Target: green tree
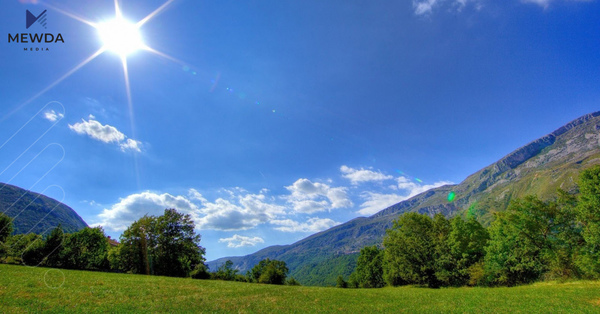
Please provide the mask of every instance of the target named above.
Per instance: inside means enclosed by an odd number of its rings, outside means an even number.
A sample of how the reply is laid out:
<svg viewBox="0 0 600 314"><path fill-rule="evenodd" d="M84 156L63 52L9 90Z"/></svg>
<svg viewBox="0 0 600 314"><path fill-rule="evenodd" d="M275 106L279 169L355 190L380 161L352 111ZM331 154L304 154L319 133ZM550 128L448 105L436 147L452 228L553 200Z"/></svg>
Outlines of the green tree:
<svg viewBox="0 0 600 314"><path fill-rule="evenodd" d="M581 255L578 259L578 263L586 277L597 279L600 278L600 166L596 166L589 169L585 170L580 174L579 185L580 192L576 209L576 215L578 222L582 225L583 229L581 233L584 241L581 251Z"/></svg>
<svg viewBox="0 0 600 314"><path fill-rule="evenodd" d="M13 227L12 218L8 216L3 213L0 213L0 243L4 243L11 234L13 231Z"/></svg>
<svg viewBox="0 0 600 314"><path fill-rule="evenodd" d="M155 226L155 217L145 215L130 225L123 233L120 237L120 243L119 248L115 253L115 260L113 263L119 267L123 271L131 273L144 274L150 275L152 261L153 249L156 245Z"/></svg>
<svg viewBox="0 0 600 314"><path fill-rule="evenodd" d="M195 279L208 279L210 278L210 274L208 270L208 267L203 263L199 263L190 274L191 277Z"/></svg>
<svg viewBox="0 0 600 314"><path fill-rule="evenodd" d="M63 255L62 251L64 248L64 243L66 236L63 231L61 225L60 225L53 229L45 240L43 246L43 252L44 260L43 265L50 267L63 267L64 265L62 257Z"/></svg>
<svg viewBox="0 0 600 314"><path fill-rule="evenodd" d="M473 217L465 221L459 215L449 221L449 231L445 237L443 242L438 242L436 249L436 276L443 286L463 286L470 282L471 267L482 260L485 255L485 247L489 239L489 235L486 229Z"/></svg>
<svg viewBox="0 0 600 314"><path fill-rule="evenodd" d="M113 264L118 265L125 272L185 277L198 265L204 263L205 250L199 245L201 237L193 231L195 227L190 216L182 214L173 209L166 209L163 215L158 217L146 215L133 223L120 237L121 244L113 259Z"/></svg>
<svg viewBox="0 0 600 314"><path fill-rule="evenodd" d="M214 279L230 281L234 281L239 270L233 268L233 263L231 260L227 260L226 262L219 267L217 271L213 274L212 278Z"/></svg>
<svg viewBox="0 0 600 314"><path fill-rule="evenodd" d="M369 246L361 249L357 262L357 266L355 270L351 275L353 286L357 286L361 288L379 288L384 286L385 282L383 276L383 260L384 252L376 246Z"/></svg>
<svg viewBox="0 0 600 314"><path fill-rule="evenodd" d="M286 277L289 270L288 269L285 262L277 260L272 260L268 259L261 260L258 264L253 267L249 273L250 280L254 282L270 284L277 284L281 285L285 284Z"/></svg>
<svg viewBox="0 0 600 314"><path fill-rule="evenodd" d="M532 282L538 279L554 267L563 268L573 264L569 252L574 237L577 233L574 229L574 217L569 202L560 201L543 202L535 196L528 196L523 199L517 199L512 202L507 211L496 214L496 219L490 227L490 241L486 248L485 267L488 278L491 284L508 285L513 285Z"/></svg>
<svg viewBox="0 0 600 314"><path fill-rule="evenodd" d="M339 288L346 288L348 287L348 283L344 280L343 276L339 275L337 278L336 283L336 287Z"/></svg>
<svg viewBox="0 0 600 314"><path fill-rule="evenodd" d="M7 255L8 251L8 247L5 242L6 242L8 238L13 231L13 228L12 219L8 216L2 213L0 213L0 258L4 257Z"/></svg>
<svg viewBox="0 0 600 314"><path fill-rule="evenodd" d="M293 277L289 278L286 282L286 285L293 286L299 286L301 285L300 282L299 282L294 278Z"/></svg>
<svg viewBox="0 0 600 314"><path fill-rule="evenodd" d="M395 286L408 283L411 284L425 284L431 287L436 287L438 282L435 276L435 264L434 253L435 243L433 240L433 221L430 217L416 213L404 213L399 219L394 221L392 228L386 230L386 235L383 241L384 249L384 263L386 266L384 269L384 277L388 284Z"/></svg>
<svg viewBox="0 0 600 314"><path fill-rule="evenodd" d="M153 251L155 258L155 274L159 275L170 276L185 277L198 265L203 263L205 251L200 245L201 236L194 232L195 226L190 215L185 215L176 211L175 209L166 209L162 216L157 217L155 227L156 246Z"/></svg>
<svg viewBox="0 0 600 314"><path fill-rule="evenodd" d="M96 270L104 270L109 269L108 254L108 241L101 227L91 228L84 228L77 232L70 234L65 238L60 258L64 267L73 269Z"/></svg>

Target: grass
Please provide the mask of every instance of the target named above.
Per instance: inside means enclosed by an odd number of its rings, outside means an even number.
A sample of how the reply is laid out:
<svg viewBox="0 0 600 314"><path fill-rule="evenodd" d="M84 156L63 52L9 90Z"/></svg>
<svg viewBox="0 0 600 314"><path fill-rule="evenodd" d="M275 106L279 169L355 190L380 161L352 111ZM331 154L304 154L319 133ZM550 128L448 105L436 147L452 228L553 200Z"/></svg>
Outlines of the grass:
<svg viewBox="0 0 600 314"><path fill-rule="evenodd" d="M278 286L192 279L65 270L9 265L0 265L0 313L20 312L138 312L279 312L348 312L492 312L496 313L519 312L600 312L600 281L582 281L563 283L543 283L511 288L456 288L434 289L411 287L372 289L344 289L321 287Z"/></svg>

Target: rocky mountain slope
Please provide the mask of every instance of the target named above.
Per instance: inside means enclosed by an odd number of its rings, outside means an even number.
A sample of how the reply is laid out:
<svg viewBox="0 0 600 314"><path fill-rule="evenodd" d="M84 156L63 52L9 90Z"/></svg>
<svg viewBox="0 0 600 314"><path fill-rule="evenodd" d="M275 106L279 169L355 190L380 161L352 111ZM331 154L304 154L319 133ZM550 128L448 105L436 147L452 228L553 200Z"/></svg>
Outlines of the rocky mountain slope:
<svg viewBox="0 0 600 314"><path fill-rule="evenodd" d="M449 217L459 214L473 215L484 223L489 223L493 216L493 212L505 210L511 199L535 193L542 198L550 198L558 188L569 191L576 189L576 182L578 174L581 170L600 163L600 112L595 112L581 117L561 127L555 131L516 150L495 163L471 175L459 184L444 186L427 191L409 199L389 207L369 217L361 217L310 236L291 245L269 247L247 256L222 258L208 263L210 268L214 270L228 259L243 273L264 258L284 260L290 269L290 275L306 285L334 285L336 277L341 274L347 276L354 267L357 253L363 246L380 244L387 228L392 225L392 221L405 212L417 212L432 215L441 213ZM447 200L450 192L454 192L456 196L452 201Z"/></svg>
<svg viewBox="0 0 600 314"><path fill-rule="evenodd" d="M14 218L13 225L15 234L30 233L44 234L60 224L65 232L70 233L88 227L84 220L71 208L66 205L44 195L28 191L18 187L6 184L0 183L0 212Z"/></svg>

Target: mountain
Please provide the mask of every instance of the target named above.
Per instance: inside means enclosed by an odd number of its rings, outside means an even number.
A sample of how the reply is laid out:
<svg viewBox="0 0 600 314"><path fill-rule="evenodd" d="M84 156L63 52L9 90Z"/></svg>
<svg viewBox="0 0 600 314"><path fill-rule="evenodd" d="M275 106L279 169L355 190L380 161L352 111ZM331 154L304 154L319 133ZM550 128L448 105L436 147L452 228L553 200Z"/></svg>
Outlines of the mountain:
<svg viewBox="0 0 600 314"><path fill-rule="evenodd" d="M71 208L66 205L46 196L36 193L14 186L0 183L0 212L5 214L13 218L14 234L31 233L43 234L48 232L60 224L65 232L69 233L77 231L87 227L85 221Z"/></svg>
<svg viewBox="0 0 600 314"><path fill-rule="evenodd" d="M573 192L577 188L575 184L580 171L593 165L600 164L600 111L580 117L561 127L555 131L516 150L495 163L469 176L461 183L454 185L448 185L429 190L385 209L369 217L361 217L313 235L290 245L268 247L250 255L238 257L226 257L207 263L211 269L215 270L228 259L243 273L264 258L284 260L290 269L290 275L305 285L334 285L336 277L341 274L347 277L355 266L357 253L362 247L381 243L386 229L404 212L416 212L432 215L441 213L448 217L460 214L468 216L473 215L484 224L489 224L494 212L505 210L511 199L534 194L545 200L553 196L558 188ZM448 197L451 192L456 196L451 202Z"/></svg>

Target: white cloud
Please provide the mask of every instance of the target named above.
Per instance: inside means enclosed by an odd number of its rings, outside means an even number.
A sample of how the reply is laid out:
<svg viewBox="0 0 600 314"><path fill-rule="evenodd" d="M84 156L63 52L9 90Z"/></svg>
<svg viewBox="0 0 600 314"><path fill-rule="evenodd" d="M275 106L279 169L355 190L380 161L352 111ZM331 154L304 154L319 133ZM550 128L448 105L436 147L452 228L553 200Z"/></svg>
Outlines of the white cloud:
<svg viewBox="0 0 600 314"><path fill-rule="evenodd" d="M372 215L392 205L396 204L433 188L436 188L444 185L453 184L452 182L444 181L435 182L434 184L424 185L412 181L405 177L401 176L397 178L397 185L391 187L392 190L405 192L402 194L387 194L372 192L363 192L361 196L365 201L360 206L359 214L364 215Z"/></svg>
<svg viewBox="0 0 600 314"><path fill-rule="evenodd" d="M52 122L54 122L63 118L64 116L65 115L61 113L57 113L53 110L49 110L49 111L44 112L44 118Z"/></svg>
<svg viewBox="0 0 600 314"><path fill-rule="evenodd" d="M148 191L127 196L98 215L100 222L93 225L100 225L107 229L115 231L123 231L133 222L145 215L162 215L165 208L174 208L185 214L190 214L195 224L197 229L209 229L230 231L250 229L286 214L285 207L268 202L266 196L262 194L253 194L230 190L235 196L230 200L219 198L212 202L207 201L199 192L191 188L188 192L188 197L172 195L168 193L159 194ZM199 201L202 205L198 205L192 201Z"/></svg>
<svg viewBox="0 0 600 314"><path fill-rule="evenodd" d="M460 11L469 3L475 4L476 8L480 10L482 0L413 0L413 5L414 11L416 15L427 15L431 13L435 8L440 6L443 4L449 4L453 10ZM530 0L533 1L542 1L540 0Z"/></svg>
<svg viewBox="0 0 600 314"><path fill-rule="evenodd" d="M407 196L403 196L395 194L383 194L371 192L364 192L362 196L366 200L362 205L361 203L361 208L358 212L359 214L368 216L376 213L390 206L398 203L408 198Z"/></svg>
<svg viewBox="0 0 600 314"><path fill-rule="evenodd" d="M190 214L193 219L197 220L198 207L188 199L182 196L174 196L168 193L158 194L148 191L136 194L133 194L121 199L117 204L112 205L110 209L105 209L98 216L102 221L94 225L100 225L107 229L118 231L124 231L129 225L146 214L151 215L162 215L165 209L170 208L174 208L185 214Z"/></svg>
<svg viewBox="0 0 600 314"><path fill-rule="evenodd" d="M343 187L332 187L326 184L320 183L314 183L307 179L302 178L285 188L292 193L287 197L287 201L293 205L294 211L301 213L312 213L324 211L332 209L350 207L354 205L347 194L347 188Z"/></svg>
<svg viewBox="0 0 600 314"><path fill-rule="evenodd" d="M226 242L228 247L232 248L236 248L248 246L254 246L259 243L264 243L263 239L259 237L248 237L235 234L232 237L228 238L221 238L217 241L220 242Z"/></svg>
<svg viewBox="0 0 600 314"><path fill-rule="evenodd" d="M349 179L353 185L356 185L363 182L382 181L393 179L393 176L384 174L379 171L375 171L362 168L360 169L356 169L349 167L343 164L340 168L344 178Z"/></svg>
<svg viewBox="0 0 600 314"><path fill-rule="evenodd" d="M340 223L327 218L322 219L317 217L313 217L308 219L306 223L301 223L294 221L290 219L280 220L274 220L270 221L271 224L281 226L274 229L285 232L317 232L328 229Z"/></svg>
<svg viewBox="0 0 600 314"><path fill-rule="evenodd" d="M439 181L432 184L426 185L422 185L414 182L405 177L402 176L397 178L397 185L398 189L408 191L407 199L414 196L433 188L439 187L445 185L454 184L453 182L447 181Z"/></svg>
<svg viewBox="0 0 600 314"><path fill-rule="evenodd" d="M234 194L233 200L227 200L219 198L213 202L203 202L199 211L203 216L197 220L197 228L207 229L224 230L228 231L235 230L243 230L252 228L285 214L285 207L275 204L266 202L266 196L263 194L236 194L232 191Z"/></svg>
<svg viewBox="0 0 600 314"><path fill-rule="evenodd" d="M141 151L141 142L131 139L127 139L126 141L119 144L120 149L124 152L128 151L129 150L134 151L140 153Z"/></svg>
<svg viewBox="0 0 600 314"><path fill-rule="evenodd" d="M90 118L88 121L82 118L82 122L76 123L73 125L69 124L69 128L79 134L83 135L87 135L96 140L106 143L117 143L122 142L126 138L124 134L114 127L109 125L103 125L99 122Z"/></svg>
<svg viewBox="0 0 600 314"><path fill-rule="evenodd" d="M195 189L192 188L188 190L188 195L192 200L196 200L201 202L202 203L207 202L207 201L202 195L202 194Z"/></svg>
<svg viewBox="0 0 600 314"><path fill-rule="evenodd" d="M128 151L141 152L141 142L129 138L121 132L116 127L109 125L103 125L99 122L95 120L93 115L89 115L88 120L82 119L82 122L76 123L72 125L68 124L69 128L78 134L83 135L87 135L93 139L100 141L107 144L112 143L117 144L122 151L124 152Z"/></svg>

